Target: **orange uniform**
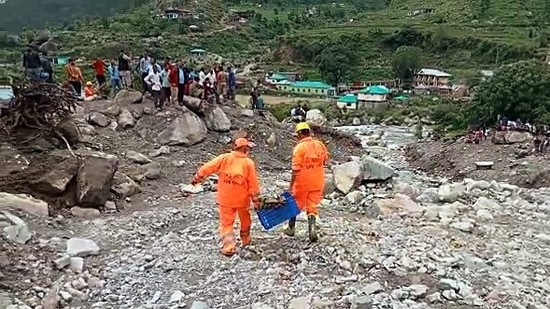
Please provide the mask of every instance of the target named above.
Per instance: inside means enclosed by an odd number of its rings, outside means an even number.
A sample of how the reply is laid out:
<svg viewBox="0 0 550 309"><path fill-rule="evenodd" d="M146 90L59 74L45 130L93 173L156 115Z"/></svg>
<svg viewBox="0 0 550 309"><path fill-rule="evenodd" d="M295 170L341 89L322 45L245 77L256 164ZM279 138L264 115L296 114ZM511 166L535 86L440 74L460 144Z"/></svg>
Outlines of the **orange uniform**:
<svg viewBox="0 0 550 309"><path fill-rule="evenodd" d="M219 207L220 225L219 227L223 245L222 253L227 254L232 254L235 250L235 241L233 228L236 216L238 215L241 224L240 231L241 240L244 245L248 245L250 241L251 218L249 208L251 202L257 205L260 190L255 165L253 161L248 157L246 153L239 151L232 151L232 152L220 155L202 166L195 175L192 183L197 183L209 176L216 173L219 175L217 201ZM242 144L250 145L246 139L238 139L235 146Z"/></svg>
<svg viewBox="0 0 550 309"><path fill-rule="evenodd" d="M85 97L90 97L96 95L96 91L94 90L93 86L86 85L84 89L85 93Z"/></svg>
<svg viewBox="0 0 550 309"><path fill-rule="evenodd" d="M292 193L296 200L298 206L301 210L305 210L308 216L318 216L318 205L322 200L325 183L325 173L324 166L328 160L328 152L326 147L322 142L311 137L304 137L295 147L292 156L292 169L296 174L296 178L292 189Z"/></svg>

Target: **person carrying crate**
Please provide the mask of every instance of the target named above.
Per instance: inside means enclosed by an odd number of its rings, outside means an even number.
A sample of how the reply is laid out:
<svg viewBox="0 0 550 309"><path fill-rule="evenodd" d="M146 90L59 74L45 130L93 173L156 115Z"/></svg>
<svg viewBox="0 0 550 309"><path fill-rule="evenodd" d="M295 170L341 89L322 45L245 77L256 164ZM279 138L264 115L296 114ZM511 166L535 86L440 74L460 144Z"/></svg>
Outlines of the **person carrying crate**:
<svg viewBox="0 0 550 309"><path fill-rule="evenodd" d="M318 214L318 204L322 201L325 182L325 174L324 167L328 160L328 151L325 145L321 141L312 138L312 133L309 125L305 122L301 122L296 125L295 132L297 133L299 141L293 150L292 159L292 174L289 189L292 193L300 210L306 211L308 218L308 226L309 238L311 242L317 241L318 237L316 229L316 218ZM295 229L296 217L289 220L288 227L284 232L289 236L295 236Z"/></svg>
<svg viewBox="0 0 550 309"><path fill-rule="evenodd" d="M251 241L250 231L251 227L251 218L249 210L250 203L251 201L256 209L260 205L259 196L260 190L255 163L248 157L249 149L255 145L244 138L239 138L234 141L233 151L221 155L208 162L201 167L193 177L191 184L196 185L209 176L216 173L219 175L217 201L219 207L220 225L220 234L222 241L222 246L221 253L227 256L232 256L236 251L236 243L233 228L236 216L238 215L240 222L240 234L242 245L245 246L249 245Z"/></svg>

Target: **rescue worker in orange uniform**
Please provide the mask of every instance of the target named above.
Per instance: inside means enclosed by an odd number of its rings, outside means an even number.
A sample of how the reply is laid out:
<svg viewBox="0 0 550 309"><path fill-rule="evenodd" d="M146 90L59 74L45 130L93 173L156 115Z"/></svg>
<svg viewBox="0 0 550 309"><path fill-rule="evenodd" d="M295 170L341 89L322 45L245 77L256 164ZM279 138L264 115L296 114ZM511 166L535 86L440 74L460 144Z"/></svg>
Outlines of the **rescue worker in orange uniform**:
<svg viewBox="0 0 550 309"><path fill-rule="evenodd" d="M325 182L325 165L328 161L328 152L326 147L321 141L312 138L312 131L307 123L303 122L297 124L295 130L300 140L293 150L292 159L292 175L289 188L293 195L300 210L306 211L308 218L308 224L309 240L315 243L318 239L316 227L316 218L318 214L318 204L322 201ZM284 232L289 236L295 236L295 231L296 217L289 220L288 227Z"/></svg>
<svg viewBox="0 0 550 309"><path fill-rule="evenodd" d="M236 253L236 243L233 228L237 214L240 222L240 236L243 247L249 245L251 241L250 231L251 227L251 216L249 210L251 201L256 209L259 205L259 194L260 192L255 163L248 157L249 149L255 145L244 138L239 138L234 141L233 151L221 155L215 158L201 167L194 176L191 184L195 185L199 183L207 177L215 173L219 175L217 201L219 208L220 226L219 226L222 243L222 255L231 256Z"/></svg>

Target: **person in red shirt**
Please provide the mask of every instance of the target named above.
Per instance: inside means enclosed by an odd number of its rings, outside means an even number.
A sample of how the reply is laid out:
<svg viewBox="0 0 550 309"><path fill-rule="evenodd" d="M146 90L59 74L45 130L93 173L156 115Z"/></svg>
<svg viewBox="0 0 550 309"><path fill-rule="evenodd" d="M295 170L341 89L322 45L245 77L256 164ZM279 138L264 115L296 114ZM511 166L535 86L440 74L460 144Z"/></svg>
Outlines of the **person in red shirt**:
<svg viewBox="0 0 550 309"><path fill-rule="evenodd" d="M107 66L106 62L101 58L103 57L98 56L96 60L91 64L91 67L94 68L97 82L99 86L98 89L99 90L103 89L106 84L105 69Z"/></svg>

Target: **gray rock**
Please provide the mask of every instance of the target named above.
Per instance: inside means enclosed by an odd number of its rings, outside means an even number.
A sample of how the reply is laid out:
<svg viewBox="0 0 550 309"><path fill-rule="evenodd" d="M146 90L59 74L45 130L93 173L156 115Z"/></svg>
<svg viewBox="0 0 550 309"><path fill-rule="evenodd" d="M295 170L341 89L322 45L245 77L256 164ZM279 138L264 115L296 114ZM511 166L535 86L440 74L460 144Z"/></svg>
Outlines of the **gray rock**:
<svg viewBox="0 0 550 309"><path fill-rule="evenodd" d="M248 117L254 117L254 111L249 109L245 109L241 111L241 116Z"/></svg>
<svg viewBox="0 0 550 309"><path fill-rule="evenodd" d="M381 161L372 157L368 156L363 156L360 161L362 165L363 175L363 180L376 181L384 181L396 176L395 170L388 165Z"/></svg>
<svg viewBox="0 0 550 309"><path fill-rule="evenodd" d="M167 125L167 128L158 135L157 141L163 145L180 145L189 146L194 145L204 140L207 135L207 128L200 118L192 112L186 112Z"/></svg>
<svg viewBox="0 0 550 309"><path fill-rule="evenodd" d="M17 216L13 215L6 211L4 211L3 214L12 224L3 228L3 230L7 239L16 243L20 244L24 244L31 239L32 235L28 227L24 221Z"/></svg>
<svg viewBox="0 0 550 309"><path fill-rule="evenodd" d="M470 221L464 220L463 221L455 222L451 223L450 226L451 227L458 230L465 232L471 233L472 232L474 228L474 224Z"/></svg>
<svg viewBox="0 0 550 309"><path fill-rule="evenodd" d="M157 157L163 155L167 155L171 153L170 147L168 146L162 146L158 149L156 149L150 152L149 155L149 156L153 157Z"/></svg>
<svg viewBox="0 0 550 309"><path fill-rule="evenodd" d="M318 109L311 109L306 112L306 121L312 129L314 129L323 127L327 124L327 120L323 113Z"/></svg>
<svg viewBox="0 0 550 309"><path fill-rule="evenodd" d="M71 157L63 160L63 162L52 167L51 171L50 171L32 183L33 188L39 192L45 194L49 196L57 196L62 194L66 189L68 184L74 179L77 174L79 166L79 161Z"/></svg>
<svg viewBox="0 0 550 309"><path fill-rule="evenodd" d="M361 125L361 121L358 117L354 117L352 121L352 125L357 126Z"/></svg>
<svg viewBox="0 0 550 309"><path fill-rule="evenodd" d="M0 210L4 210L13 209L21 210L28 213L41 216L49 216L48 204L42 200L36 199L29 195L25 194L13 194L4 192L0 192Z"/></svg>
<svg viewBox="0 0 550 309"><path fill-rule="evenodd" d="M110 190L115 193L118 197L122 198L129 197L141 192L141 187L132 179L126 175L117 172L113 180L113 184Z"/></svg>
<svg viewBox="0 0 550 309"><path fill-rule="evenodd" d="M114 104L115 105L112 105L106 109L100 112L102 113L102 114L108 117L114 117L112 118L118 117L121 111L120 107L118 105Z"/></svg>
<svg viewBox="0 0 550 309"><path fill-rule="evenodd" d="M298 309L309 308L313 297L313 294L310 294L310 295L302 297L298 297L291 300L288 306L288 309Z"/></svg>
<svg viewBox="0 0 550 309"><path fill-rule="evenodd" d="M415 199L419 202L426 203L432 203L439 202L438 188L429 188L425 190L424 190L421 195L420 195Z"/></svg>
<svg viewBox="0 0 550 309"><path fill-rule="evenodd" d="M182 300L185 295L184 293L178 290L179 291L175 291L171 296L169 302L172 303L178 303Z"/></svg>
<svg viewBox="0 0 550 309"><path fill-rule="evenodd" d="M66 252L71 256L82 257L99 254L100 249L96 243L92 240L81 238L72 238L67 241L67 248Z"/></svg>
<svg viewBox="0 0 550 309"><path fill-rule="evenodd" d="M203 186L199 184L194 186L190 184L181 184L180 187L180 191L183 193L197 194L205 191Z"/></svg>
<svg viewBox="0 0 550 309"><path fill-rule="evenodd" d="M198 301L194 301L191 306L190 309L210 309L210 308L206 302Z"/></svg>
<svg viewBox="0 0 550 309"><path fill-rule="evenodd" d="M84 259L81 257L71 257L70 260L69 267L71 271L78 274L83 272L84 264Z"/></svg>
<svg viewBox="0 0 550 309"><path fill-rule="evenodd" d="M426 300L430 303L433 304L442 302L441 295L439 292L436 292L426 296Z"/></svg>
<svg viewBox="0 0 550 309"><path fill-rule="evenodd" d="M450 290L459 291L460 288L458 282L452 279L446 278L441 278L438 284L438 288L441 290Z"/></svg>
<svg viewBox="0 0 550 309"><path fill-rule="evenodd" d="M333 179L334 184L339 191L346 194L353 188L359 186L362 180L362 170L361 166L358 162L354 161L350 161L343 164L338 165L334 166L332 171Z"/></svg>
<svg viewBox="0 0 550 309"><path fill-rule="evenodd" d="M408 287L409 294L415 299L425 297L429 289L427 286L419 284L415 284Z"/></svg>
<svg viewBox="0 0 550 309"><path fill-rule="evenodd" d="M373 282L368 284L361 289L363 292L364 293L368 295L375 294L383 291L383 289L382 285L378 282Z"/></svg>
<svg viewBox="0 0 550 309"><path fill-rule="evenodd" d="M139 153L135 151L130 150L126 152L125 156L134 163L143 164L150 163L153 161L152 160L143 154Z"/></svg>
<svg viewBox="0 0 550 309"><path fill-rule="evenodd" d="M109 157L89 156L82 161L77 177L77 192L76 196L78 205L85 207L93 207L98 208L104 206L110 196L110 190L113 184L114 175L118 168L118 160L113 157Z"/></svg>
<svg viewBox="0 0 550 309"><path fill-rule="evenodd" d="M127 129L131 128L135 126L135 120L132 114L129 110L125 108L121 110L121 112L118 117L118 125L123 129Z"/></svg>
<svg viewBox="0 0 550 309"><path fill-rule="evenodd" d="M465 186L459 183L454 183L456 184L445 184L439 187L438 191L438 195L439 201L452 203L457 201L459 197L463 195L466 189Z"/></svg>
<svg viewBox="0 0 550 309"><path fill-rule="evenodd" d="M228 132L231 128L231 122L224 112L221 108L216 106L208 111L205 115L205 121L206 127L210 130L218 132Z"/></svg>
<svg viewBox="0 0 550 309"><path fill-rule="evenodd" d="M97 218L101 216L100 210L93 208L92 208L72 207L71 210L71 214L76 217L91 219Z"/></svg>
<svg viewBox="0 0 550 309"><path fill-rule="evenodd" d="M120 103L125 105L140 102L143 98L142 94L138 91L130 90L123 89L118 92L115 97L114 100L116 103Z"/></svg>
<svg viewBox="0 0 550 309"><path fill-rule="evenodd" d="M160 178L161 174L161 165L157 162L153 162L143 165L142 167L145 171L144 176L147 180L148 179L152 180Z"/></svg>
<svg viewBox="0 0 550 309"><path fill-rule="evenodd" d="M100 127L107 127L111 123L111 119L106 116L105 115L98 112L93 112L89 115L88 119L88 122L91 124L96 125Z"/></svg>
<svg viewBox="0 0 550 309"><path fill-rule="evenodd" d="M54 261L54 264L58 270L60 270L70 265L71 260L71 256L68 254L64 254L63 256L59 258Z"/></svg>

